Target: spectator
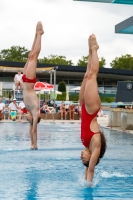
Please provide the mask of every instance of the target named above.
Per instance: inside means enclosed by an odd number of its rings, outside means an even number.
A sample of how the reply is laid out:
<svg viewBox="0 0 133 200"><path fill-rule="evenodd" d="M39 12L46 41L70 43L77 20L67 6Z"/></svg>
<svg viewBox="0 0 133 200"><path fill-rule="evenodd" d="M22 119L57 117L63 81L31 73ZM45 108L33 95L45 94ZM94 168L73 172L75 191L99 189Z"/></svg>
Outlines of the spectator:
<svg viewBox="0 0 133 200"><path fill-rule="evenodd" d="M18 74L15 75L14 80L16 88L16 90L18 90L18 86L20 86L20 90L22 90L23 81L22 80L22 76L24 75L22 75L20 70L18 70Z"/></svg>
<svg viewBox="0 0 133 200"><path fill-rule="evenodd" d="M19 113L19 117L18 122L20 122L22 117L22 114L27 114L28 111L27 111L25 107L24 100L22 98L22 102L19 103L19 110L20 108Z"/></svg>
<svg viewBox="0 0 133 200"><path fill-rule="evenodd" d="M10 103L8 107L10 111L10 115L12 120L15 121L16 119L16 115L18 111L19 107L17 103L16 104L16 99L15 97L11 103Z"/></svg>
<svg viewBox="0 0 133 200"><path fill-rule="evenodd" d="M2 120L5 107L5 105L6 104L2 103L2 99L0 97L0 120Z"/></svg>
<svg viewBox="0 0 133 200"><path fill-rule="evenodd" d="M127 109L132 109L133 107L132 105L128 105L124 107ZM133 102L130 103L133 104Z"/></svg>
<svg viewBox="0 0 133 200"><path fill-rule="evenodd" d="M66 111L67 112L68 112L69 106L68 104L65 105Z"/></svg>
<svg viewBox="0 0 133 200"><path fill-rule="evenodd" d="M45 113L49 112L50 114L50 111L46 102L44 102L42 108L41 106L40 110L41 113Z"/></svg>
<svg viewBox="0 0 133 200"><path fill-rule="evenodd" d="M74 110L79 116L79 121L81 118L81 107L78 99L78 105L74 107L76 108Z"/></svg>
<svg viewBox="0 0 133 200"><path fill-rule="evenodd" d="M63 101L62 99L62 102L60 106L61 119L63 119L63 114L65 117L66 120L66 113L67 115L66 110L64 99Z"/></svg>
<svg viewBox="0 0 133 200"><path fill-rule="evenodd" d="M70 104L69 107L68 112L69 110L69 116L70 120L74 120L74 116L75 106L74 104Z"/></svg>

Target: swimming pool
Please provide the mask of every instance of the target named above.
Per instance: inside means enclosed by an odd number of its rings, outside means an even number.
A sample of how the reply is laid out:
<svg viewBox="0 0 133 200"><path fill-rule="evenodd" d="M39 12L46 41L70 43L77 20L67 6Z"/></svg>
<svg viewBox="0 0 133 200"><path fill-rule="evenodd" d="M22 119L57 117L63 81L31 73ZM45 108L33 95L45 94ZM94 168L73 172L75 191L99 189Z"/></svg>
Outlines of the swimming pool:
<svg viewBox="0 0 133 200"><path fill-rule="evenodd" d="M123 133L104 128L103 130L107 139L108 148L104 158L96 168L96 173L94 179L94 183L93 188L88 188L83 177L83 166L80 159L80 152L83 146L80 141L80 123L59 123L55 122L40 123L38 127L38 143L39 151L32 151L29 149L30 145L28 130L28 123L19 123L13 122L11 123L0 123L0 162L1 160L0 169L0 199L13 200L75 200L119 200L124 199L126 200L133 199L133 135L128 133Z"/></svg>

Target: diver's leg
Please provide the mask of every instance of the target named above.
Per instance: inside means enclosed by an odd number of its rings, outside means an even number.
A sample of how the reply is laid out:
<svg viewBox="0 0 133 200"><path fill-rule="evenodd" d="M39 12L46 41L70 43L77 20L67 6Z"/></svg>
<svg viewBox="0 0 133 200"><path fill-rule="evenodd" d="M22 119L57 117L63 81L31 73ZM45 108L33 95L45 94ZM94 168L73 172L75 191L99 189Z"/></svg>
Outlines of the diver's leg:
<svg viewBox="0 0 133 200"><path fill-rule="evenodd" d="M80 105L81 105L83 100L84 100L84 92L86 83L86 79L87 75L89 72L91 68L91 65L92 53L90 45L90 42L91 36L89 36L88 41L89 53L88 62L85 75L84 74L84 79L83 79L80 91L79 98Z"/></svg>
<svg viewBox="0 0 133 200"><path fill-rule="evenodd" d="M84 99L87 111L90 113L93 113L99 109L101 105L101 101L98 92L97 80L97 76L99 69L99 61L97 51L99 47L97 43L95 35L94 34L92 35L91 36L90 42L92 54L91 65L91 67L89 72L87 72L86 77L87 75L86 81L84 93Z"/></svg>
<svg viewBox="0 0 133 200"><path fill-rule="evenodd" d="M36 41L36 36L37 36L35 32L35 34L34 40L32 46L32 47L30 52L26 63L23 70L23 74L26 74L26 72L28 64L30 57L30 55L34 48Z"/></svg>
<svg viewBox="0 0 133 200"><path fill-rule="evenodd" d="M25 67L24 68L24 74L26 74L26 77L30 79L33 79L36 75L36 73L37 59L41 49L41 37L44 32L43 29L42 23L40 22L37 23L35 38L34 39L34 40L31 51L29 55L28 60Z"/></svg>
<svg viewBox="0 0 133 200"><path fill-rule="evenodd" d="M31 149L34 149L34 143L32 131L33 126L30 124L29 132L30 132L31 145Z"/></svg>
<svg viewBox="0 0 133 200"><path fill-rule="evenodd" d="M37 150L38 149L37 142L37 128L38 120L38 116L37 115L33 118L33 122L32 133L32 137L34 144L34 149Z"/></svg>
<svg viewBox="0 0 133 200"><path fill-rule="evenodd" d="M41 49L41 37L43 33L43 29L42 24L40 21L37 26L36 35L36 39L34 47L29 57L29 60L26 71L26 77L30 79L32 79L36 77L36 73L37 59Z"/></svg>

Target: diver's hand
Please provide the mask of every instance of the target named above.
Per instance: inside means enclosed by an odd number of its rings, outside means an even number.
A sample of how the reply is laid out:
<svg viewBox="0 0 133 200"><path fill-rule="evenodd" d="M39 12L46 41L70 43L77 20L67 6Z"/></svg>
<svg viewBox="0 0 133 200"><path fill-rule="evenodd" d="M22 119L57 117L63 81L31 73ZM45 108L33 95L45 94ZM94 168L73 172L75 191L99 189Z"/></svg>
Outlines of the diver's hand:
<svg viewBox="0 0 133 200"><path fill-rule="evenodd" d="M91 182L87 182L87 186L91 188L93 185L93 183Z"/></svg>

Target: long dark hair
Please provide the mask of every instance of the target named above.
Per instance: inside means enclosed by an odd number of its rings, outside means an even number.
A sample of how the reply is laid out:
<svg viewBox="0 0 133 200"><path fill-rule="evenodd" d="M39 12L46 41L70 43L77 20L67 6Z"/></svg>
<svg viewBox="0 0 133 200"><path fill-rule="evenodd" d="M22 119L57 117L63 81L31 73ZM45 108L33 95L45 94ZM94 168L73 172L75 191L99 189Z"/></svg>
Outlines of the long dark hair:
<svg viewBox="0 0 133 200"><path fill-rule="evenodd" d="M104 136L103 132L100 131L101 141L101 145L100 154L98 159L96 165L99 163L101 158L103 158L104 155L107 147L106 140L105 136ZM87 167L89 166L89 161L85 162L82 163Z"/></svg>
<svg viewBox="0 0 133 200"><path fill-rule="evenodd" d="M106 140L105 136L104 136L103 132L100 131L101 141L101 145L100 154L98 159L96 165L99 163L101 158L103 158L104 155L107 147Z"/></svg>

